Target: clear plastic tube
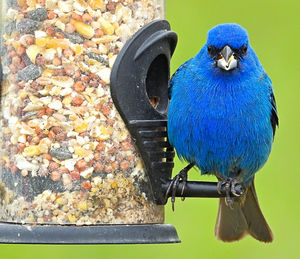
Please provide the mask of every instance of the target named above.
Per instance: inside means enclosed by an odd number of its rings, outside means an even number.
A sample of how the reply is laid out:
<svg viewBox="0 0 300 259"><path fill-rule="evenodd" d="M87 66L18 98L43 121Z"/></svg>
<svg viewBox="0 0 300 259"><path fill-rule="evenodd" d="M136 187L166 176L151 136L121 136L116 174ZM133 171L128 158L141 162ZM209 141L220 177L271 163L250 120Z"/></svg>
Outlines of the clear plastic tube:
<svg viewBox="0 0 300 259"><path fill-rule="evenodd" d="M164 208L154 204L151 191L141 158L129 134L112 101L109 88L111 68L122 46L137 30L154 19L164 17L164 0L124 0L120 1L106 0L3 0L1 4L1 62L3 71L1 94L1 122L0 221L35 224L119 224L162 223L164 219Z"/></svg>

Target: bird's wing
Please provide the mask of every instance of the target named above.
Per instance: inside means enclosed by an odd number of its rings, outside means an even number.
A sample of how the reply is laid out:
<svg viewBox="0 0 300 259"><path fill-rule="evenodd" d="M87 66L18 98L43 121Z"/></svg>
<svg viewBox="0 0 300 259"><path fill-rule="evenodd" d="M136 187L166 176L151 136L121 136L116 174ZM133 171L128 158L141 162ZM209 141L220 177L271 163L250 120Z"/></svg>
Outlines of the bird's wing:
<svg viewBox="0 0 300 259"><path fill-rule="evenodd" d="M271 118L271 122L273 130L273 137L274 137L276 129L277 128L275 127L279 125L279 121L276 105L276 103L273 91L272 91L270 96L271 106L272 104Z"/></svg>
<svg viewBox="0 0 300 259"><path fill-rule="evenodd" d="M276 128L279 124L279 118L278 116L276 102L273 90L272 83L270 79L266 73L264 71L263 78L264 82L267 86L269 90L269 98L272 108L271 112L270 121L272 126L273 132L273 138L275 135Z"/></svg>
<svg viewBox="0 0 300 259"><path fill-rule="evenodd" d="M179 67L172 76L170 80L169 86L169 90L168 95L170 100L171 98L172 92L172 88L174 84L174 82L176 78L180 73L181 72L185 70L185 69L188 65L191 60L190 58L189 60L188 60Z"/></svg>

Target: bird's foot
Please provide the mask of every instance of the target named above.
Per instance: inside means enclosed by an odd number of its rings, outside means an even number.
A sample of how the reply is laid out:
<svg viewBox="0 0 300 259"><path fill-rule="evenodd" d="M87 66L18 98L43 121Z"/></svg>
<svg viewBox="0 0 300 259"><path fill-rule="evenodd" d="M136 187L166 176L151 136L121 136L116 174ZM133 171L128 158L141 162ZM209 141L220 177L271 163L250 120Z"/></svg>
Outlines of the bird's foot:
<svg viewBox="0 0 300 259"><path fill-rule="evenodd" d="M234 197L231 196L240 197L243 193L243 188L242 184L237 181L237 179L233 178L228 178L224 180L218 182L217 189L219 194L221 194L223 189L224 190L225 190L226 195L225 199L226 205L232 209L233 209Z"/></svg>
<svg viewBox="0 0 300 259"><path fill-rule="evenodd" d="M187 175L188 171L195 165L192 163L191 163L180 171L171 181L169 185L165 195L165 199L167 200L172 189L171 199L172 205L172 210L174 211L175 198L179 183L182 182L183 184L181 191L181 196L182 202L185 198L183 196L187 181Z"/></svg>

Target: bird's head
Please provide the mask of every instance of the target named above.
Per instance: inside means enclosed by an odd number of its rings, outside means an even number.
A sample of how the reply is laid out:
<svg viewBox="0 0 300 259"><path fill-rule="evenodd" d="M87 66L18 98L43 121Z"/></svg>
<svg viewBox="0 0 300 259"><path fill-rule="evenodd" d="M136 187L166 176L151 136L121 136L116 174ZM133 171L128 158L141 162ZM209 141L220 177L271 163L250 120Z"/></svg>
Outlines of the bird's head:
<svg viewBox="0 0 300 259"><path fill-rule="evenodd" d="M228 23L230 24L221 24L214 27L208 32L207 42L203 49L205 55L206 61L211 65L213 65L209 67L215 71L220 71L229 73L238 69L245 62L244 60L248 58L249 43L247 31L238 24Z"/></svg>

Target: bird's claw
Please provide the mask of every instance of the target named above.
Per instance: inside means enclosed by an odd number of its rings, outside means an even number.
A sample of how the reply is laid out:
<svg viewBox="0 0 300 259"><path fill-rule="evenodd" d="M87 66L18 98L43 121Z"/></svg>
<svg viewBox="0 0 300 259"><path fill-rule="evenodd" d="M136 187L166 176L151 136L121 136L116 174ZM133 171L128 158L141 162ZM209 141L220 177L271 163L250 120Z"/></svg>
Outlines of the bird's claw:
<svg viewBox="0 0 300 259"><path fill-rule="evenodd" d="M225 190L226 195L225 200L226 204L232 209L233 207L234 199L235 198L231 196L231 194L236 197L240 197L243 193L243 186L234 178L228 178L224 180L218 182L217 189L219 194L221 194L223 189L224 190Z"/></svg>
<svg viewBox="0 0 300 259"><path fill-rule="evenodd" d="M239 197L243 194L244 191L243 188L242 184L240 183L235 179L234 178L231 184L231 192L234 196Z"/></svg>
<svg viewBox="0 0 300 259"><path fill-rule="evenodd" d="M183 169L183 170L180 171L171 181L166 192L165 199L167 200L169 196L170 191L171 193L171 198L172 208L173 212L175 208L174 206L175 202L176 192L178 188L180 181L182 181L183 185L181 191L181 196L183 196L185 187L186 187L187 177L187 171ZM182 197L182 200L184 200L184 197Z"/></svg>
<svg viewBox="0 0 300 259"><path fill-rule="evenodd" d="M231 192L234 196L239 197L243 194L243 187L241 183L236 180L238 179L232 178L228 178L224 180L218 182L217 186L217 190L220 195L225 188L226 195L227 194L229 194L229 196Z"/></svg>

